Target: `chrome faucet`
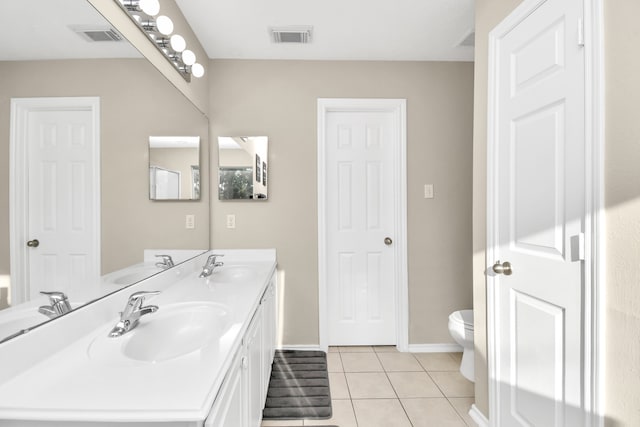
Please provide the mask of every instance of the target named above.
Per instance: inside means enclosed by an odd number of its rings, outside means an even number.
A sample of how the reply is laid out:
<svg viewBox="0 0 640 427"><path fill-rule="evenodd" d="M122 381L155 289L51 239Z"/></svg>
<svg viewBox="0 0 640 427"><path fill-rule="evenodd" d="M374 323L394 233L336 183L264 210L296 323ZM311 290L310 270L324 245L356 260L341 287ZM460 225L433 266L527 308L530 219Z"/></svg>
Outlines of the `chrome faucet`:
<svg viewBox="0 0 640 427"><path fill-rule="evenodd" d="M131 294L125 307L124 311L120 313L120 319L110 332L108 337L118 337L123 335L135 328L138 325L140 317L147 314L156 312L160 307L153 305L143 306L144 300L146 296L159 294L159 291L141 291Z"/></svg>
<svg viewBox="0 0 640 427"><path fill-rule="evenodd" d="M49 296L50 306L39 306L38 312L45 315L51 319L55 318L72 310L67 297L63 292L57 292L55 291L51 292L41 291L40 294Z"/></svg>
<svg viewBox="0 0 640 427"><path fill-rule="evenodd" d="M216 261L218 257L222 257L225 255L219 254L211 254L208 258L199 277L202 278L210 276L213 272L215 267L220 267L224 265L224 263L220 261Z"/></svg>
<svg viewBox="0 0 640 427"><path fill-rule="evenodd" d="M155 266L160 268L165 269L175 266L171 256L169 255L155 255L155 257L158 257L163 259L155 264Z"/></svg>

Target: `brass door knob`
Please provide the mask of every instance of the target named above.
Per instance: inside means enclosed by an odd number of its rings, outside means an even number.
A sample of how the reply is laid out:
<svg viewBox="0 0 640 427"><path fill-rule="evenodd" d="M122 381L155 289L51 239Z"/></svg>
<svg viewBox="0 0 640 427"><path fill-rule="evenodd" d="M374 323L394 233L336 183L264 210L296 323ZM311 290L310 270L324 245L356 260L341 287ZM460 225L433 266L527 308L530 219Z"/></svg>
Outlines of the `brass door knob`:
<svg viewBox="0 0 640 427"><path fill-rule="evenodd" d="M32 247L35 248L39 246L39 240L35 239L28 241L27 244L28 247Z"/></svg>
<svg viewBox="0 0 640 427"><path fill-rule="evenodd" d="M384 241L385 245L389 246L390 245L393 243L392 239L389 237L385 237Z"/></svg>
<svg viewBox="0 0 640 427"><path fill-rule="evenodd" d="M497 274L511 275L512 271L511 264L508 262L501 263L500 261L495 261L497 262L493 265L492 270Z"/></svg>

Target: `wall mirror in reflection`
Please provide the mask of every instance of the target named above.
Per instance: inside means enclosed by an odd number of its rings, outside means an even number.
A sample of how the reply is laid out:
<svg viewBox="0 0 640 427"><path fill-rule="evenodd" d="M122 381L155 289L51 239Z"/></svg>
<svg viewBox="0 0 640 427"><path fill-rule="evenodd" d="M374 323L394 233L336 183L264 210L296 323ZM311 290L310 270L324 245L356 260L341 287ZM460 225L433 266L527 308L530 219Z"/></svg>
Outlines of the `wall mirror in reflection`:
<svg viewBox="0 0 640 427"><path fill-rule="evenodd" d="M236 136L232 137L218 137L219 158L218 171L218 194L219 200L266 200L268 195L268 137L264 136Z"/></svg>
<svg viewBox="0 0 640 427"><path fill-rule="evenodd" d="M149 143L149 196L151 200L200 200L200 165L199 160L200 136L149 136Z"/></svg>

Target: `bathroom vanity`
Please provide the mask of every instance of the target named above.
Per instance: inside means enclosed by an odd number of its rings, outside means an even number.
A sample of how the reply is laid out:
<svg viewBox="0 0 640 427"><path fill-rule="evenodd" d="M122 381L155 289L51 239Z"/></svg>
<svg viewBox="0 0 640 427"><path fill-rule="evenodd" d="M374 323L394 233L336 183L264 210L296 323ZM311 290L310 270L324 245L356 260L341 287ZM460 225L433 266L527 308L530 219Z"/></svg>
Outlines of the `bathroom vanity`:
<svg viewBox="0 0 640 427"><path fill-rule="evenodd" d="M206 253L66 315L58 321L43 325L0 346L0 426L17 427L107 426L222 427L256 427L260 424L276 342L276 262L274 250L225 250ZM141 317L137 327L117 338L108 337L130 295L142 291L160 291L159 295L147 297L143 304L158 306L157 311ZM222 253L224 265L217 267L209 277L199 277L208 255Z"/></svg>

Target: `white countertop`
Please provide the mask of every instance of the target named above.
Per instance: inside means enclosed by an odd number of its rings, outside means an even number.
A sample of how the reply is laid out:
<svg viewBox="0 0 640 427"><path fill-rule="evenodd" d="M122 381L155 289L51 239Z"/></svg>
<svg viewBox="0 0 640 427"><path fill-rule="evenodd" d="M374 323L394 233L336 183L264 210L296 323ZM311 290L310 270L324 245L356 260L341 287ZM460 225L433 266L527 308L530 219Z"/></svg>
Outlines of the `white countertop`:
<svg viewBox="0 0 640 427"><path fill-rule="evenodd" d="M164 290L160 295L147 298L144 305L153 304L161 307L180 302L214 302L228 307L230 323L224 333L206 347L183 356L160 362L137 361L126 357L96 357L95 351L89 351L93 340L105 338L118 319L117 310L109 321L80 337L68 346L0 385L0 419L19 419L57 421L201 421L205 419L235 354L240 347L242 338L275 269L275 256L269 261L243 260L239 250L234 252L224 260L225 265L217 270L208 279L198 278L199 271L192 272ZM240 264L251 269L251 274L246 274L238 280L224 274ZM108 339L108 345L120 346L135 330L121 337ZM138 328L153 320L154 313L143 317ZM138 290L136 285L126 290L127 295ZM155 276L144 282L153 282ZM144 289L150 289L150 283Z"/></svg>

